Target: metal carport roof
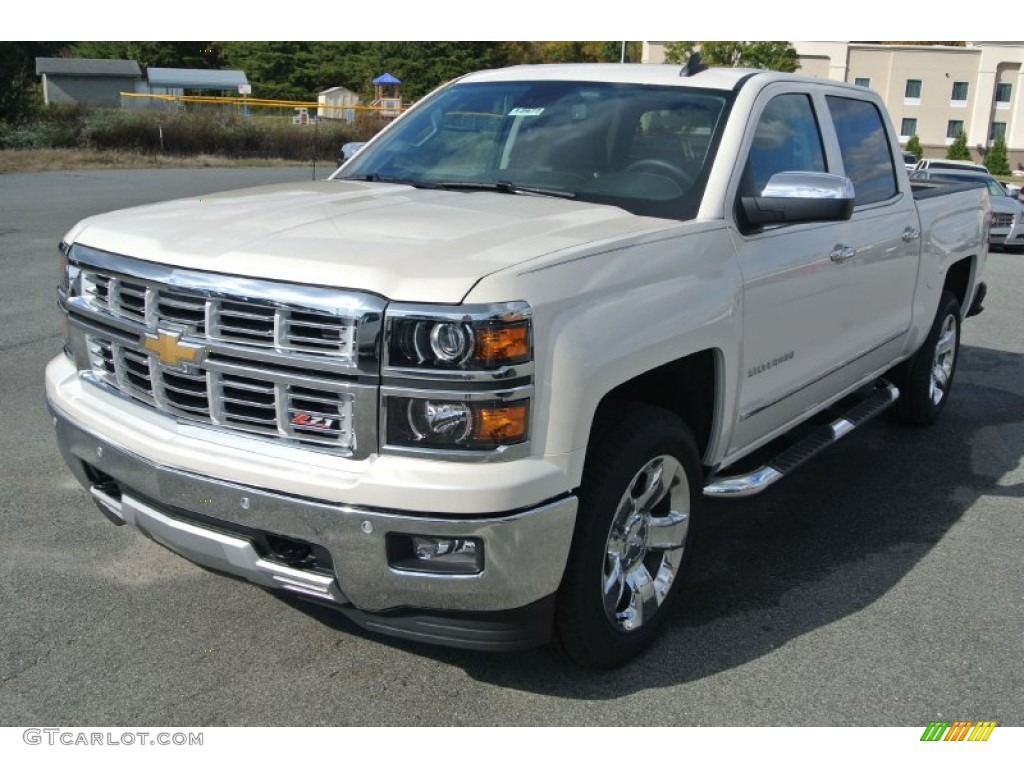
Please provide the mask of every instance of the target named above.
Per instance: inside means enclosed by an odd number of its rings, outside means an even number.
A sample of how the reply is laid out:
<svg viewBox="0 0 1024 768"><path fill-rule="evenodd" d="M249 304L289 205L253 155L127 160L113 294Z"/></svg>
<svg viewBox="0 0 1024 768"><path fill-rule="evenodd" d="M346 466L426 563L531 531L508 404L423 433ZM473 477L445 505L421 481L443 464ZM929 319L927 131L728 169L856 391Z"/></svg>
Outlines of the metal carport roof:
<svg viewBox="0 0 1024 768"><path fill-rule="evenodd" d="M147 79L150 87L171 88L183 88L201 90L236 90L239 85L248 83L247 78L243 71L237 70L190 69L180 68L165 68L149 67L147 71Z"/></svg>
<svg viewBox="0 0 1024 768"><path fill-rule="evenodd" d="M68 75L90 77L141 77L141 71L136 61L119 59L61 58L36 57L36 75Z"/></svg>

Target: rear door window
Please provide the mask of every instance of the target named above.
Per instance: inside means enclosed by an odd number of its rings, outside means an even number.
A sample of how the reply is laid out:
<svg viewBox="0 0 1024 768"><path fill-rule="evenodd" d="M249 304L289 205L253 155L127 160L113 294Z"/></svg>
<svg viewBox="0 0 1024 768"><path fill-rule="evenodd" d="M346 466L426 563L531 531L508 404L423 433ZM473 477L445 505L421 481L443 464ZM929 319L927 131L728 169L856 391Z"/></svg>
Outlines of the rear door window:
<svg viewBox="0 0 1024 768"><path fill-rule="evenodd" d="M846 175L854 183L857 206L883 201L894 197L898 190L894 165L887 132L881 115L875 105L868 101L828 95L826 99L836 132Z"/></svg>

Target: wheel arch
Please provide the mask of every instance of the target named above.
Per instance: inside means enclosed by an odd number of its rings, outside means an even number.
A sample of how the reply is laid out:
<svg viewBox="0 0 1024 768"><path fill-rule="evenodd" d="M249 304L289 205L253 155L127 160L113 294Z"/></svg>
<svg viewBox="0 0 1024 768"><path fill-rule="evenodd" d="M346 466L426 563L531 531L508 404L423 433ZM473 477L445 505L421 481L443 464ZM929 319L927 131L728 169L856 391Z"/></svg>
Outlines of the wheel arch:
<svg viewBox="0 0 1024 768"><path fill-rule="evenodd" d="M961 307L961 318L965 315L970 306L970 300L974 297L967 295L973 282L972 278L976 267L976 257L972 255L959 260L950 265L946 273L942 291L948 291L956 297Z"/></svg>
<svg viewBox="0 0 1024 768"><path fill-rule="evenodd" d="M665 363L620 383L606 393L599 401L591 425L591 438L587 445L592 444L595 426L603 419L607 419L617 403L624 402L641 403L659 407L676 415L689 427L695 439L699 455L705 460L721 418L722 355L720 349L708 348Z"/></svg>

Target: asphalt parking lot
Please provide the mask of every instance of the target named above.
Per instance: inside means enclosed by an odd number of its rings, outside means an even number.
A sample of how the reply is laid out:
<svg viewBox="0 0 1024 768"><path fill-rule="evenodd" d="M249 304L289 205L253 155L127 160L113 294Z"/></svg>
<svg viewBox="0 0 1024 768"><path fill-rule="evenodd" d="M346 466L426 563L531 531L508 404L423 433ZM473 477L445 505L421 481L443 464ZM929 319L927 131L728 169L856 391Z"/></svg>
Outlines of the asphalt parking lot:
<svg viewBox="0 0 1024 768"><path fill-rule="evenodd" d="M64 467L57 450L43 396L43 367L61 348L61 332L55 297L58 240L79 218L112 208L248 185L308 179L308 168L65 172L0 176L0 468L0 725L680 725L924 725L935 719L995 719L1002 725L1024 725L1024 319L1024 255L993 253L985 276L991 289L984 314L967 322L953 399L936 427L914 431L880 420L863 428L760 498L708 506L685 599L651 651L624 669L598 675L568 666L540 650L499 656L442 649L374 637L325 610L297 606L254 587L204 571L127 528L108 524Z"/></svg>

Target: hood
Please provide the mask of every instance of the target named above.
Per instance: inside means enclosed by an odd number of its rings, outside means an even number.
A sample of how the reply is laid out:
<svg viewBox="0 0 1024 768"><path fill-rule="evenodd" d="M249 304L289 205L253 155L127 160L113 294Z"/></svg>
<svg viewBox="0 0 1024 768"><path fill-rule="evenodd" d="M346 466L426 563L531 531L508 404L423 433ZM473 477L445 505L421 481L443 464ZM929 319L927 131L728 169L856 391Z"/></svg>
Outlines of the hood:
<svg viewBox="0 0 1024 768"><path fill-rule="evenodd" d="M990 195L991 208L993 212L1014 214L1019 216L1023 211L1024 205L1014 198L1005 196L1000 196Z"/></svg>
<svg viewBox="0 0 1024 768"><path fill-rule="evenodd" d="M67 239L102 250L164 264L213 272L367 291L398 301L458 303L482 276L552 253L664 229L679 222L635 216L616 207L524 194L429 190L394 184L328 180L253 188L126 209L85 219L70 232Z"/></svg>

